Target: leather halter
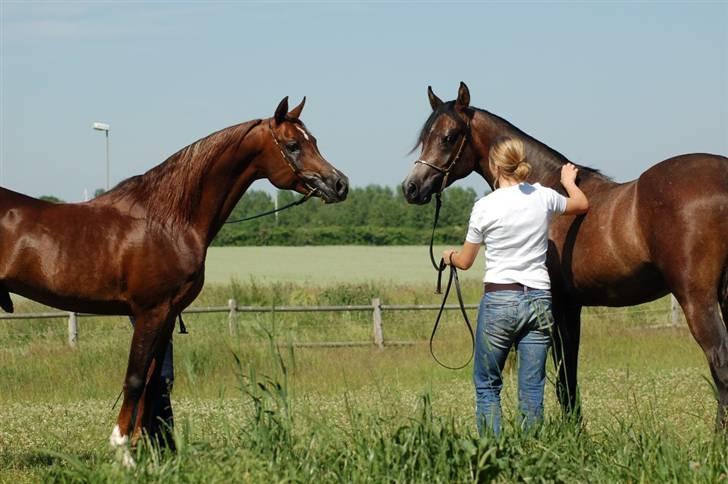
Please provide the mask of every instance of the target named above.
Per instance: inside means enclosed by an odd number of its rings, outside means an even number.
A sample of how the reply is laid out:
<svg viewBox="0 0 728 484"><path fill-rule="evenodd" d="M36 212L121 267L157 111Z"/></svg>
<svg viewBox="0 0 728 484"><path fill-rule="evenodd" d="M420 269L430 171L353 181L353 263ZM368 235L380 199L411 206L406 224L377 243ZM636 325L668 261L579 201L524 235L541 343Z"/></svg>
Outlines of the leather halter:
<svg viewBox="0 0 728 484"><path fill-rule="evenodd" d="M302 173L302 171L293 160L289 157L276 136L269 120L268 128L272 138L282 157L299 181L301 181L308 191L300 198L282 207L244 218L226 221L225 224L230 224L243 222L255 219L282 211L304 203L318 191L318 188L312 187Z"/></svg>
<svg viewBox="0 0 728 484"><path fill-rule="evenodd" d="M466 124L466 130L462 137L458 148L453 157L448 162L445 168L440 167L429 161L421 159L416 160L413 164L422 164L439 172L444 174L443 180L437 193L438 195L445 189L451 171L454 167L456 163L460 158L463 150L467 141L470 136L470 118L468 118Z"/></svg>
<svg viewBox="0 0 728 484"><path fill-rule="evenodd" d="M304 197L308 198L319 189L311 186L294 160L290 158L286 151L284 150L273 129L271 125L270 119L268 123L268 128L272 138L280 153L286 163L295 175L303 184L307 188L308 192Z"/></svg>

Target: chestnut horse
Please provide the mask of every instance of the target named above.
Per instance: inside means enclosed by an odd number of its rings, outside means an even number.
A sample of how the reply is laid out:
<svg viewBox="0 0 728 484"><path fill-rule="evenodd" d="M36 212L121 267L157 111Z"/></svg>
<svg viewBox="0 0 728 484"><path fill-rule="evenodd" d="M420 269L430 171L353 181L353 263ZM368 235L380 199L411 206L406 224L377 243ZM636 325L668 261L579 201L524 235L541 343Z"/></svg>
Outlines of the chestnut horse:
<svg viewBox="0 0 728 484"><path fill-rule="evenodd" d="M557 394L562 407L567 411L578 410L577 369L581 307L586 306L625 306L644 303L673 292L683 309L692 335L705 353L718 393L717 427L725 429L728 424L728 217L728 157L701 153L677 156L656 164L635 180L618 184L592 168L580 166L578 184L589 198L590 210L586 215L556 217L551 225L549 237L548 267L552 284L553 310L556 322L554 357L558 373ZM569 159L523 132L502 118L469 105L470 95L467 86L461 83L456 101L443 102L428 88L429 100L433 111L422 129L418 143L422 148L422 155L403 183L403 192L409 203L424 204L451 183L475 171L493 188L494 177L489 168L488 157L491 143L500 136L520 138L525 143L527 158L533 168L527 182L545 185L566 194L560 183L560 169Z"/></svg>
<svg viewBox="0 0 728 484"><path fill-rule="evenodd" d="M214 133L184 148L144 174L127 179L108 192L89 202L73 204L53 204L0 188L0 305L5 311L12 312L11 292L63 310L112 315L130 315L136 320L123 389L123 402L111 440L112 446L123 446L138 439L142 430L148 431L151 422L145 409L153 392L144 390L159 384L159 369L177 317L198 295L203 286L206 250L243 194L254 180L266 178L279 188L292 189L307 195L314 194L328 203L345 200L348 189L348 179L323 158L313 137L299 119L305 100L289 112L287 96L279 104L272 118L245 122ZM125 463L134 463L126 451Z"/></svg>

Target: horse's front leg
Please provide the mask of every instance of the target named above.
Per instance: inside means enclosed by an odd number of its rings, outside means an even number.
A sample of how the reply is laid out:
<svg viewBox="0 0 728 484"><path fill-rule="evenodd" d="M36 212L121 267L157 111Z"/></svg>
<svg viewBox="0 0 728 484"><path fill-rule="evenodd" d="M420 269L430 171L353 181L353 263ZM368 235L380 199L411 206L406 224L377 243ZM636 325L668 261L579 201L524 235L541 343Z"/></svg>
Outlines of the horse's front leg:
<svg viewBox="0 0 728 484"><path fill-rule="evenodd" d="M555 324L553 347L553 355L557 376L556 387L558 399L565 413L580 419L581 413L577 382L578 356L580 337L581 315L581 306L569 303L564 296L554 296L553 305Z"/></svg>
<svg viewBox="0 0 728 484"><path fill-rule="evenodd" d="M153 445L173 451L176 449L173 433L173 415L170 395L174 379L171 338L169 344L163 346L155 356L150 367L146 387L140 402L141 408L133 434L135 436L140 434L144 430Z"/></svg>
<svg viewBox="0 0 728 484"><path fill-rule="evenodd" d="M143 398L148 379L153 375L155 369L150 367L155 356L162 354L171 336L174 324L174 318L168 308L158 308L135 315L136 323L131 343L131 347L123 391L124 396L123 401L116 425L110 438L111 447L120 449L122 454L122 462L128 466L133 466L134 462L129 451L129 444L135 444L143 427L137 423L145 423Z"/></svg>

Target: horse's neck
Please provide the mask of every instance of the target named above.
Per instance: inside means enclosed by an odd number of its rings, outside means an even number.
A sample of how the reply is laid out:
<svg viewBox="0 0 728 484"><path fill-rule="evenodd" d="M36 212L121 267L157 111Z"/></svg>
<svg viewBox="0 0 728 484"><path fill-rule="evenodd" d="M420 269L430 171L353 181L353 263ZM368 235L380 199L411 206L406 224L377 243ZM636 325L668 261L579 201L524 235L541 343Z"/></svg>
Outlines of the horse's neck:
<svg viewBox="0 0 728 484"><path fill-rule="evenodd" d="M200 187L201 193L199 198L200 202L191 220L191 225L201 238L209 245L217 234L244 193L255 180L262 177L257 168L254 161L261 151L259 134L251 129L237 145L227 150L219 157L213 161L201 180Z"/></svg>
<svg viewBox="0 0 728 484"><path fill-rule="evenodd" d="M505 120L485 111L478 110L473 121L473 135L477 152L476 169L492 187L493 179L488 166L488 155L490 147L497 138L507 136L518 138L524 142L526 153L526 158L533 168L527 181L563 191L560 181L561 169L569 160L560 153L515 127ZM595 170L585 168L580 171L580 179L585 187L589 186L589 190L606 185L615 185L615 183Z"/></svg>

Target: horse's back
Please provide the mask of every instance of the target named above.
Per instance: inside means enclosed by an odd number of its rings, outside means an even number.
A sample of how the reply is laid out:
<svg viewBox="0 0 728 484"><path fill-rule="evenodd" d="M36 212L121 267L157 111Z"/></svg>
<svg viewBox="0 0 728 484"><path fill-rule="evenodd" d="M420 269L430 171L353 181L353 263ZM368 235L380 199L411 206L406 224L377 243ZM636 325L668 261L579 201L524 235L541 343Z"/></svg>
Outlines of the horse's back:
<svg viewBox="0 0 728 484"><path fill-rule="evenodd" d="M14 208L40 208L47 205L51 205L51 202L46 201L35 198L6 188L0 187L0 215L7 210Z"/></svg>
<svg viewBox="0 0 728 484"><path fill-rule="evenodd" d="M691 220L695 223L701 223L695 217L708 218L717 222L724 221L720 226L728 227L728 157L703 153L696 153L672 157L657 164L644 172L637 180L637 194L644 222L648 216L656 223L655 216L663 216L672 219L671 213Z"/></svg>

